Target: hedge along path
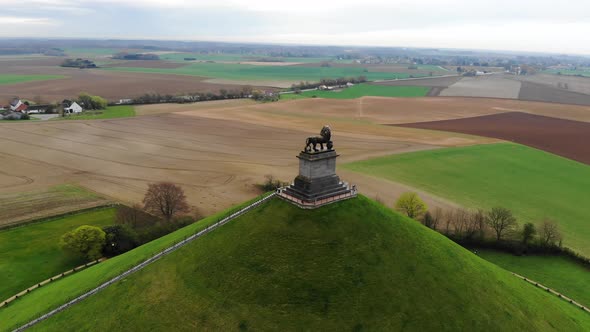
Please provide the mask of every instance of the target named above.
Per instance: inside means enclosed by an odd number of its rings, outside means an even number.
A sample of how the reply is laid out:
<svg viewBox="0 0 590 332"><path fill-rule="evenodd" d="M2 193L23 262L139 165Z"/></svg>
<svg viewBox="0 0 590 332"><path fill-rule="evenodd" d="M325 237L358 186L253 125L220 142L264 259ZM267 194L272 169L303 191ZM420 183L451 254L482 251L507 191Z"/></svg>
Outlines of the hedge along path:
<svg viewBox="0 0 590 332"><path fill-rule="evenodd" d="M106 260L104 257L97 260L86 263L86 264L75 267L73 269L69 270L45 280L5 300L0 304L0 308L1 308L29 293L32 291L49 283L83 269L99 263Z"/></svg>
<svg viewBox="0 0 590 332"><path fill-rule="evenodd" d="M513 272L511 272L513 275L527 282L548 292L553 294L566 301L578 307L588 313L590 313L590 309L579 303L570 298L567 297L560 293L541 284L537 282L520 275Z"/></svg>
<svg viewBox="0 0 590 332"><path fill-rule="evenodd" d="M228 216L198 232L171 246L158 253L124 272L93 289L80 295L72 300L14 330L13 332L18 332L23 331L44 320L64 310L73 305L98 292L112 284L126 277L131 274L144 268L150 264L163 257L182 247L196 239L206 234L236 218L276 196L276 192L272 193Z"/></svg>

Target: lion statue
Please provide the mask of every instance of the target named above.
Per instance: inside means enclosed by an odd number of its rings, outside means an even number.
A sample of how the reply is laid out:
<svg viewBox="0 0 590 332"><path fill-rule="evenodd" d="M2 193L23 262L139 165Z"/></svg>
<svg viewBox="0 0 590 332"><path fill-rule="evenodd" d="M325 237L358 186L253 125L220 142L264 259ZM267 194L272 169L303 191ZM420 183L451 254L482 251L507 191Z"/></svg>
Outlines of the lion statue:
<svg viewBox="0 0 590 332"><path fill-rule="evenodd" d="M307 138L306 143L305 152L311 152L313 147L313 151L317 152L323 150L324 150L324 144L328 144L327 145L328 150L331 150L333 146L331 139L331 130L329 125L325 125L322 129L319 136L311 136ZM320 145L320 149L318 151L317 147L318 143Z"/></svg>

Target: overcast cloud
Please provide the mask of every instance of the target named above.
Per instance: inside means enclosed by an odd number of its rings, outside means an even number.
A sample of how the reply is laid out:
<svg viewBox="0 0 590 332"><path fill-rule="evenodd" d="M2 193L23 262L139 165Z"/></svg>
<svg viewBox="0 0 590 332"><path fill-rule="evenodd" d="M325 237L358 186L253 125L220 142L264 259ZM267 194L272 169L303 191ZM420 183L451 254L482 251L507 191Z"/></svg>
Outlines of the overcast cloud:
<svg viewBox="0 0 590 332"><path fill-rule="evenodd" d="M0 37L33 37L134 38L233 41L314 44L465 48L590 54L590 0L549 1L545 0L502 0L490 1L448 0L444 1L424 0L419 1L399 0L356 0L324 1L310 0L284 1L250 0L246 1L232 0L198 1L160 0L0 0L3 10L0 14Z"/></svg>

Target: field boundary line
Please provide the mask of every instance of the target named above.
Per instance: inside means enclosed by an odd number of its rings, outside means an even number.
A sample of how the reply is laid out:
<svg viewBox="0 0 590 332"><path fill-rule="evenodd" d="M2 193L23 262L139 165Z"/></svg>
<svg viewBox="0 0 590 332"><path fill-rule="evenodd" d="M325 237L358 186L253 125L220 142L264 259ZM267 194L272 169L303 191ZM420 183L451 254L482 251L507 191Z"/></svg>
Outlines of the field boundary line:
<svg viewBox="0 0 590 332"><path fill-rule="evenodd" d="M274 192L260 199L220 220L215 223L208 226L200 231L169 247L156 254L131 268L116 276L96 287L78 296L72 300L25 324L12 331L17 332L23 331L44 320L66 309L71 306L100 291L114 283L144 268L150 264L193 241L236 218L276 196L276 192Z"/></svg>
<svg viewBox="0 0 590 332"><path fill-rule="evenodd" d="M576 306L584 311L588 313L590 313L590 309L589 308L570 298L556 291L537 282L528 278L513 272L511 272L512 274L513 275L527 282L548 292L555 295L564 300Z"/></svg>
<svg viewBox="0 0 590 332"><path fill-rule="evenodd" d="M89 212L96 211L104 209L117 207L123 204L107 200L106 200L97 205L84 208L78 210L74 210L46 216L38 218L24 219L23 221L19 221L0 225L0 231L8 230L21 227L39 223L47 222L51 221L65 217L74 216L78 214Z"/></svg>

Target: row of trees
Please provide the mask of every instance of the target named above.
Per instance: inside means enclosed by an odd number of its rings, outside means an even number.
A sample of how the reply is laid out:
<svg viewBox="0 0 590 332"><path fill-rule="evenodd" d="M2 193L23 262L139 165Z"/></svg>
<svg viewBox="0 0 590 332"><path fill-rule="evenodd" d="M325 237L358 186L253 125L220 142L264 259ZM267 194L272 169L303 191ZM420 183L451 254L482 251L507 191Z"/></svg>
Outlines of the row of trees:
<svg viewBox="0 0 590 332"><path fill-rule="evenodd" d="M88 225L83 225L63 235L60 242L62 249L67 252L91 260L104 256L112 256L120 254L190 224L195 219L185 215L191 210L188 204L183 189L174 184L167 182L162 182L149 185L143 200L143 206L137 205L131 207L125 206L118 207L113 225L101 228Z"/></svg>
<svg viewBox="0 0 590 332"><path fill-rule="evenodd" d="M430 211L425 203L416 193L408 192L401 195L395 204L395 209L411 218L419 221L427 227L438 231L459 243L473 245L483 245L487 246L491 244L495 247L519 251L530 250L537 252L549 252L560 251L562 247L562 237L557 223L549 219L545 219L536 224L529 222L520 227L515 216L509 209L502 207L495 207L488 210L479 209L472 211L461 208L445 211L440 208L436 208Z"/></svg>
<svg viewBox="0 0 590 332"><path fill-rule="evenodd" d="M239 89L220 89L218 93L210 92L194 92L175 95L170 94L148 93L133 99L132 103L137 104L173 103L183 103L205 101L244 98L252 98L256 100L262 99L262 95L269 94L264 91L252 88L251 86L244 86Z"/></svg>
<svg viewBox="0 0 590 332"><path fill-rule="evenodd" d="M333 79L329 79L325 78L320 80L320 82L314 82L302 81L298 84L292 84L291 90L295 91L307 89L313 89L317 88L322 85L331 86L342 86L348 83L354 83L354 84L366 82L367 80L366 76L362 75L357 77L344 77Z"/></svg>

